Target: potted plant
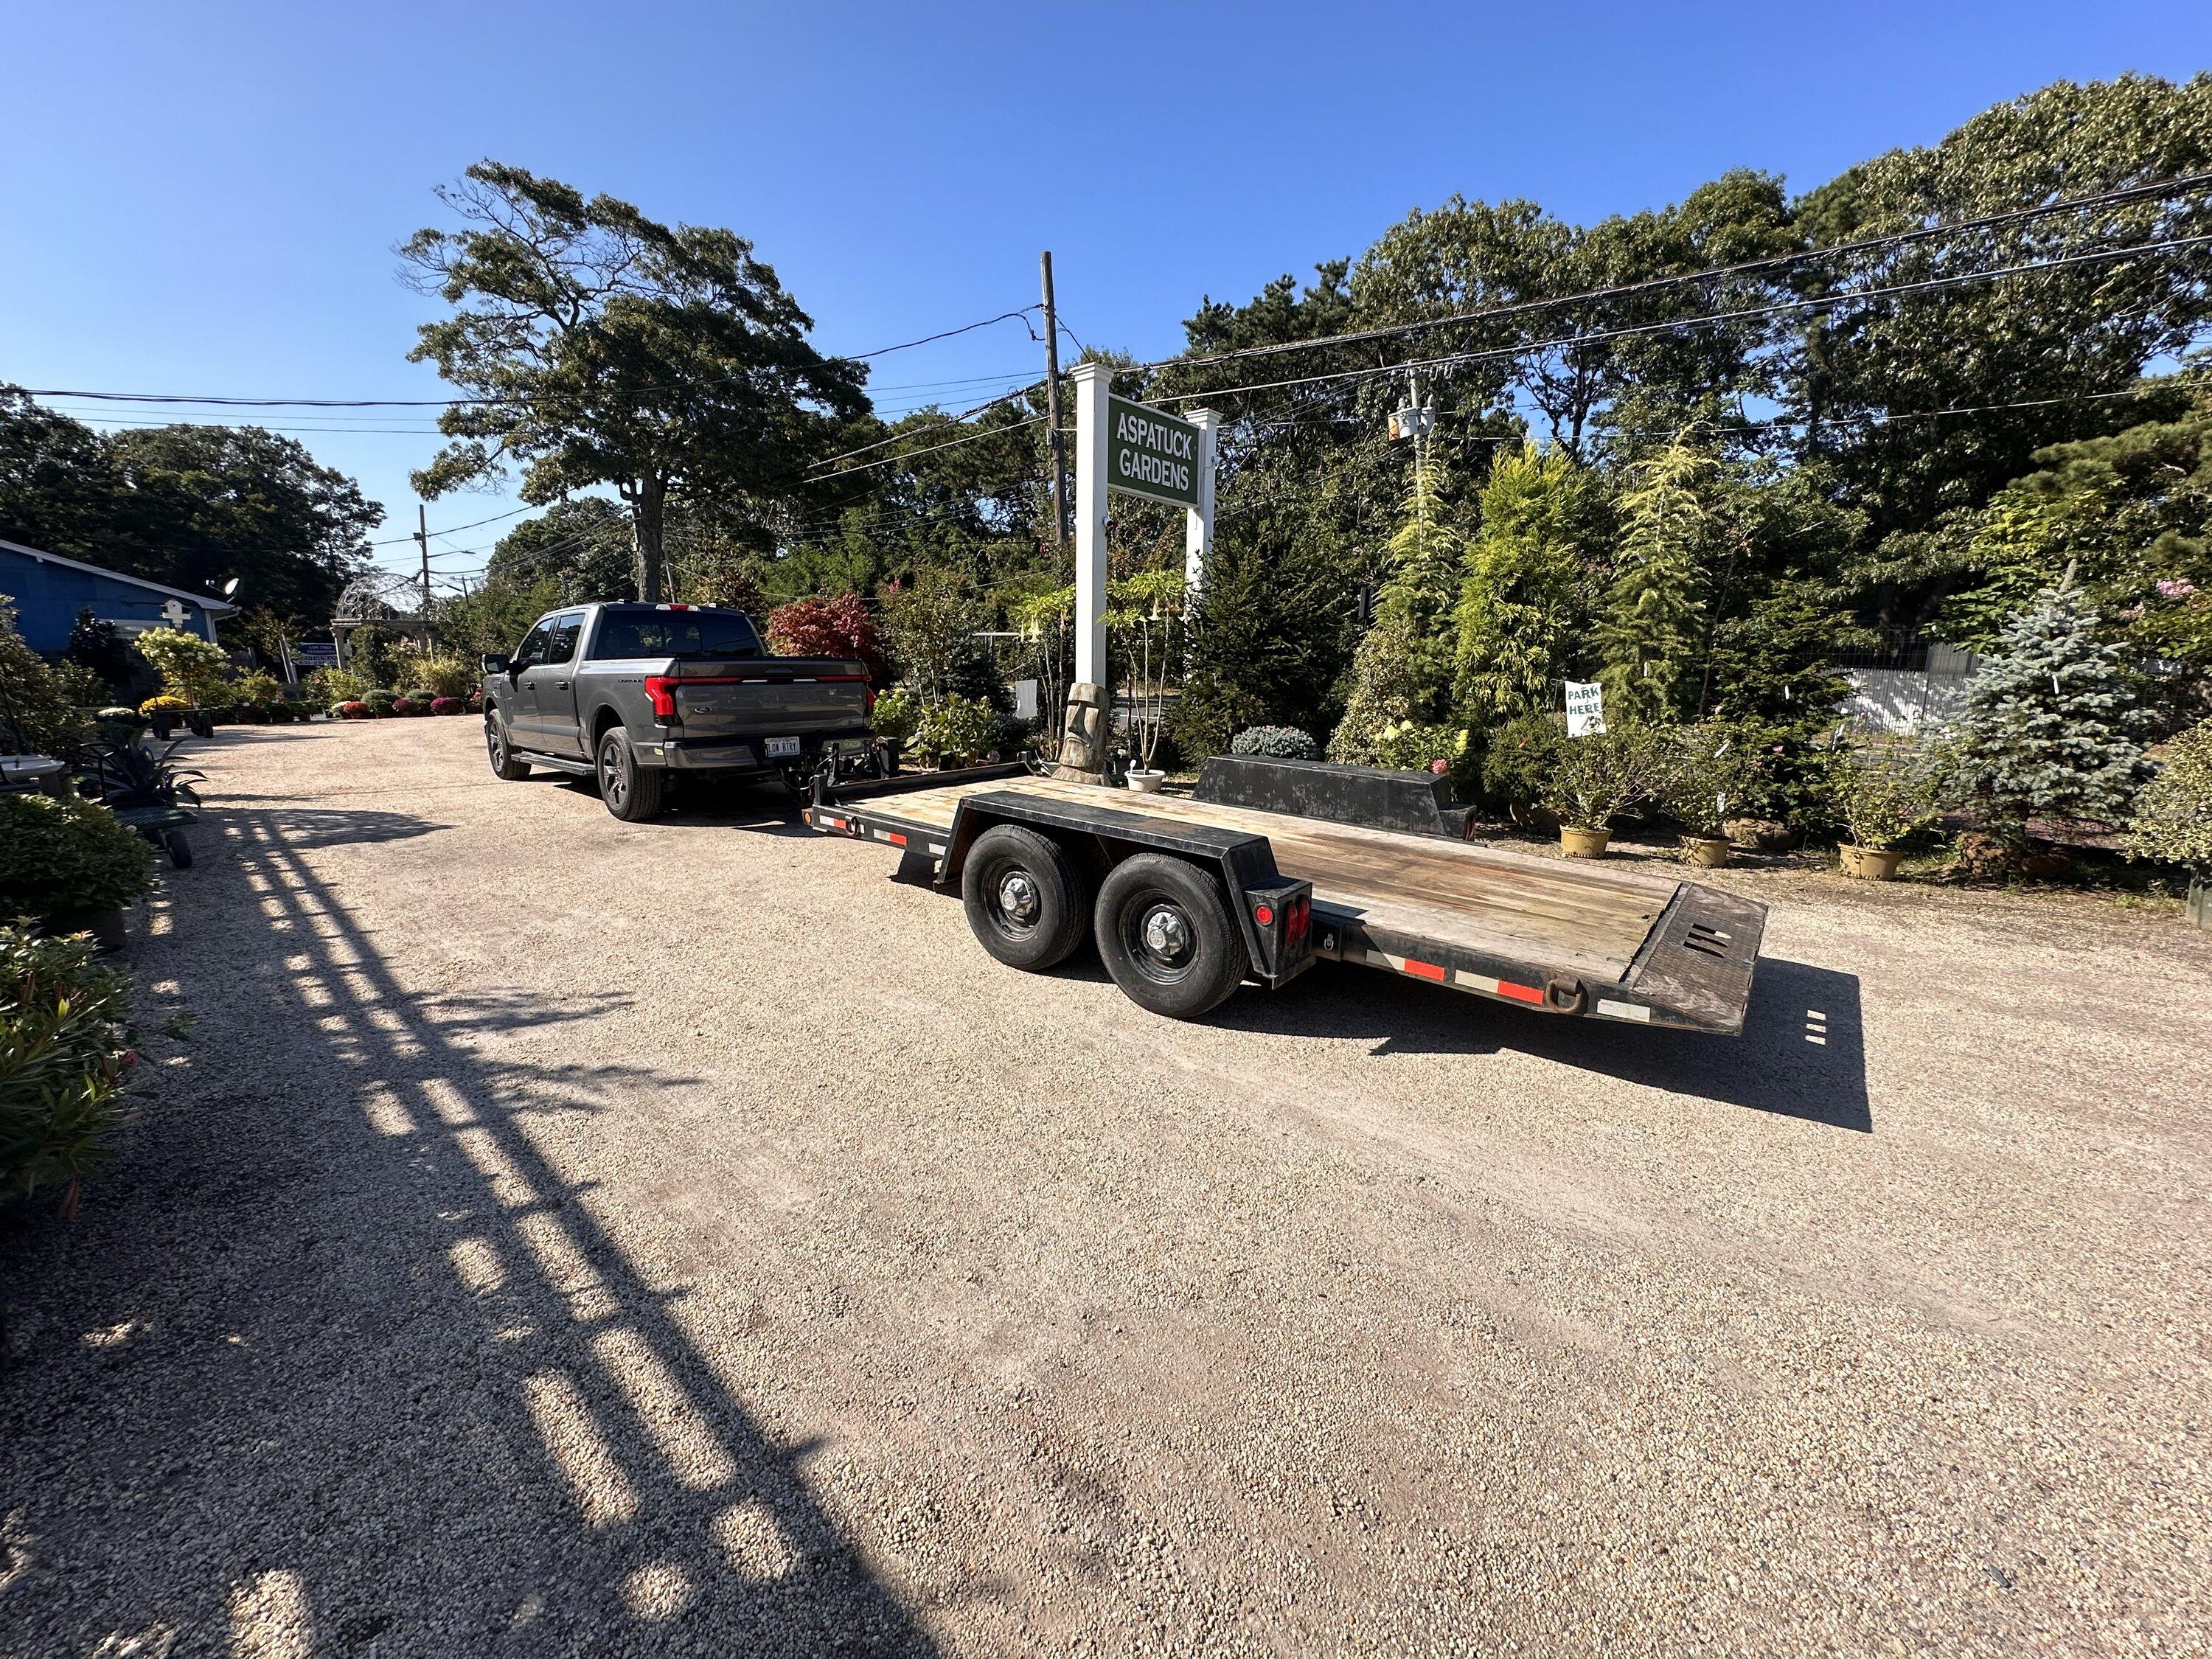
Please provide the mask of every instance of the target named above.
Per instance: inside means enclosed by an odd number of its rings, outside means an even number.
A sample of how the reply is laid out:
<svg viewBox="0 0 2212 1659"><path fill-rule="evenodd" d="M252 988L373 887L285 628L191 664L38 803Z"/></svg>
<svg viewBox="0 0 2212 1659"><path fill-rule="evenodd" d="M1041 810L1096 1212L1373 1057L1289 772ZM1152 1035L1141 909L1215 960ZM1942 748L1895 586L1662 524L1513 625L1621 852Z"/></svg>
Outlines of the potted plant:
<svg viewBox="0 0 2212 1659"><path fill-rule="evenodd" d="M130 1027L130 976L95 962L94 945L81 939L48 937L13 925L0 924L0 1039L8 1060L0 1074L0 1203L58 1188L64 1218L74 1214L82 1182L100 1168L112 1130L129 1106L129 1080L138 1062Z"/></svg>
<svg viewBox="0 0 2212 1659"><path fill-rule="evenodd" d="M2197 927L2212 931L2212 718L2179 735L2166 749L2159 772L2140 794L2125 842L2130 857L2171 862L2189 871L2188 916Z"/></svg>
<svg viewBox="0 0 2212 1659"><path fill-rule="evenodd" d="M167 691L146 699L139 707L138 713L149 721L155 738L165 742L168 740L176 725L189 714L191 705L183 697Z"/></svg>
<svg viewBox="0 0 2212 1659"><path fill-rule="evenodd" d="M1646 801L1652 792L1653 778L1649 741L1639 730L1621 729L1566 739L1559 749L1541 793L1541 803L1559 816L1561 849L1569 857L1601 858L1609 846L1610 819Z"/></svg>
<svg viewBox="0 0 2212 1659"><path fill-rule="evenodd" d="M1864 744L1840 754L1834 784L1836 805L1850 839L1838 848L1844 873L1862 879L1892 880L1905 854L1899 842L1937 821L1937 769L1929 752L1914 742Z"/></svg>
<svg viewBox="0 0 2212 1659"><path fill-rule="evenodd" d="M0 795L0 916L33 916L52 933L90 931L106 951L120 949L125 941L122 908L146 890L153 877L152 855L146 845L101 804L76 798L20 793Z"/></svg>
<svg viewBox="0 0 2212 1659"><path fill-rule="evenodd" d="M1754 741L1744 730L1718 720L1674 728L1666 733L1658 759L1658 793L1667 813L1679 822L1683 861L1698 867L1723 867L1729 861L1730 839L1724 827L1740 809L1755 768Z"/></svg>
<svg viewBox="0 0 2212 1659"><path fill-rule="evenodd" d="M942 770L958 766L983 750L989 738L994 712L988 702L950 692L922 710L914 735L917 747Z"/></svg>
<svg viewBox="0 0 2212 1659"><path fill-rule="evenodd" d="M1126 774L1126 787L1136 793L1157 793L1165 781L1166 771L1155 766L1166 723L1168 677L1176 655L1170 641L1182 611L1186 580L1182 570L1145 571L1112 586L1114 605L1106 619L1109 629L1121 636L1130 763Z"/></svg>
<svg viewBox="0 0 2212 1659"><path fill-rule="evenodd" d="M901 750L915 738L923 713L920 701L907 687L893 687L876 699L871 716L872 728L885 753L888 770L895 775Z"/></svg>

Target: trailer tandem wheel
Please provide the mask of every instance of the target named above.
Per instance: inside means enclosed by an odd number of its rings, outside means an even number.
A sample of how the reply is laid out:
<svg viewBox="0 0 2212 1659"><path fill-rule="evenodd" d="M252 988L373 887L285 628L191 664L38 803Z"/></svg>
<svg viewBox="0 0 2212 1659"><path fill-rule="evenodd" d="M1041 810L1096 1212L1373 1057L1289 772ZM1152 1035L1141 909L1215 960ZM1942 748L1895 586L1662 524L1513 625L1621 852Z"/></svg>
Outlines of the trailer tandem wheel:
<svg viewBox="0 0 2212 1659"><path fill-rule="evenodd" d="M1198 1019L1229 998L1251 970L1249 954L1217 878L1189 860L1163 854L1144 852L1118 863L1102 884L1094 912L1094 929L1102 958L1118 987L1133 1000L1151 1012L1181 1019Z"/></svg>
<svg viewBox="0 0 2212 1659"><path fill-rule="evenodd" d="M1061 843L1033 830L1002 823L980 836L968 854L960 878L963 908L976 939L1000 962L1026 971L1042 972L1060 964L1080 945L1090 924L1088 884L1073 854Z"/></svg>

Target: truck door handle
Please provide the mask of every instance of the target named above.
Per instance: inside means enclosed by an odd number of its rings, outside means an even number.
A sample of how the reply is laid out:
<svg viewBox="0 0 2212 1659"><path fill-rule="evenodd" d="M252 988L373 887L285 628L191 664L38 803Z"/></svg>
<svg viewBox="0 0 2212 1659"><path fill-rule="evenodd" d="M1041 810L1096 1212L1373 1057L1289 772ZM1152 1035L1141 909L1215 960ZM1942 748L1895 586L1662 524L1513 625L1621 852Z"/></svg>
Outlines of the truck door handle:
<svg viewBox="0 0 2212 1659"><path fill-rule="evenodd" d="M564 690L569 689L569 682L566 680L556 681L555 689Z"/></svg>

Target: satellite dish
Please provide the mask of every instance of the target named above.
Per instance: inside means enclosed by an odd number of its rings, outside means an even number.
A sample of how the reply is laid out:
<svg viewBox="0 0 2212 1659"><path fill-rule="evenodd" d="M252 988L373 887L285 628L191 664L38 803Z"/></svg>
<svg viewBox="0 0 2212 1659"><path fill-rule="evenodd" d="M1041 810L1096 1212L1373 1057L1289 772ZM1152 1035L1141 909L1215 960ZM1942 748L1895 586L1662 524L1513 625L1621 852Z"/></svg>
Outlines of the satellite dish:
<svg viewBox="0 0 2212 1659"><path fill-rule="evenodd" d="M240 585L240 578L234 577L226 583L222 590L222 597L228 600L234 595Z"/></svg>

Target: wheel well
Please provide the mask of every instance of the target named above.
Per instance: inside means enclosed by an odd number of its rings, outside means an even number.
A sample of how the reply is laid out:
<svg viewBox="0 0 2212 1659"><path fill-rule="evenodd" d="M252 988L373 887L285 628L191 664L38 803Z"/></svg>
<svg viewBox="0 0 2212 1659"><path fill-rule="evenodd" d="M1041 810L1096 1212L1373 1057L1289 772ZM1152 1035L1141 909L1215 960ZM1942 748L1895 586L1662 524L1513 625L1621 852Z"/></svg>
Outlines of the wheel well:
<svg viewBox="0 0 2212 1659"><path fill-rule="evenodd" d="M594 751L609 730L623 724L619 713L611 705L604 705L593 715L591 732L592 746Z"/></svg>

